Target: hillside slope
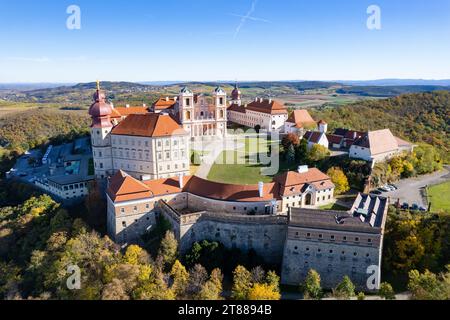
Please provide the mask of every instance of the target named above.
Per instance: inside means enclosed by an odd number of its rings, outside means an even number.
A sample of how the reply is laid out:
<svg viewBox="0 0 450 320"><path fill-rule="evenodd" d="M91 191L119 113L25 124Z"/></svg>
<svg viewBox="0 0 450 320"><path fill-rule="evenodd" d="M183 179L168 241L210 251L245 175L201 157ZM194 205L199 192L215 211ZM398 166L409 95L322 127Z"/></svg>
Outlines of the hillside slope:
<svg viewBox="0 0 450 320"><path fill-rule="evenodd" d="M393 98L382 100L368 100L346 106L335 108L320 108L314 111L314 116L318 119L324 119L329 123L331 128L344 127L359 130L373 130L385 128L390 128L397 136L416 143L428 143L438 148L447 163L450 162L450 92L446 91L436 91L431 93L426 93L406 94Z"/></svg>

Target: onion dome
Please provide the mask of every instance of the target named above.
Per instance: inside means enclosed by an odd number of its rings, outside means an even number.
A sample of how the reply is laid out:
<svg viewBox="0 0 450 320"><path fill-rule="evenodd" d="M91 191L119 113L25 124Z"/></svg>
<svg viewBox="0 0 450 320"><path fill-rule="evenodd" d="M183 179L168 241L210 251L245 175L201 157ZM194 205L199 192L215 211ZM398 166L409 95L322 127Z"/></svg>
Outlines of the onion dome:
<svg viewBox="0 0 450 320"><path fill-rule="evenodd" d="M112 108L110 104L106 102L106 94L102 91L100 90L100 86L98 80L97 83L97 89L93 96L94 103L90 106L89 113L93 118L98 117L104 117L108 116L112 114Z"/></svg>
<svg viewBox="0 0 450 320"><path fill-rule="evenodd" d="M225 91L219 86L217 86L215 90L215 93L218 94L225 94Z"/></svg>
<svg viewBox="0 0 450 320"><path fill-rule="evenodd" d="M232 95L232 100L239 100L241 95L241 92L238 87L237 82L234 87L234 90L232 92L231 97Z"/></svg>
<svg viewBox="0 0 450 320"><path fill-rule="evenodd" d="M182 88L180 93L183 94L192 94L192 92L186 87L184 87Z"/></svg>
<svg viewBox="0 0 450 320"><path fill-rule="evenodd" d="M93 122L91 127L111 127L112 125L110 118L110 116L113 112L112 107L110 104L106 102L106 96L104 92L100 90L100 85L98 80L97 82L97 89L93 96L94 102L89 109L89 114L92 118Z"/></svg>

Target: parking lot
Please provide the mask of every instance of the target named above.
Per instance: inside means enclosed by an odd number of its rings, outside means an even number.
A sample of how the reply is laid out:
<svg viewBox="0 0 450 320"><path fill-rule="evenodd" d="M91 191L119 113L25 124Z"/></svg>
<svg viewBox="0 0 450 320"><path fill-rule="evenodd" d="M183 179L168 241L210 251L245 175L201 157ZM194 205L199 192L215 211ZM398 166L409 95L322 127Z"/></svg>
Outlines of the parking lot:
<svg viewBox="0 0 450 320"><path fill-rule="evenodd" d="M387 192L383 192L383 196L389 196L394 204L399 198L401 204L407 202L410 206L416 204L423 207L427 208L428 204L422 195L422 191L425 187L441 183L450 180L450 172L448 167L445 167L445 169L441 171L431 174L409 179L402 180L394 184L398 187L398 190Z"/></svg>

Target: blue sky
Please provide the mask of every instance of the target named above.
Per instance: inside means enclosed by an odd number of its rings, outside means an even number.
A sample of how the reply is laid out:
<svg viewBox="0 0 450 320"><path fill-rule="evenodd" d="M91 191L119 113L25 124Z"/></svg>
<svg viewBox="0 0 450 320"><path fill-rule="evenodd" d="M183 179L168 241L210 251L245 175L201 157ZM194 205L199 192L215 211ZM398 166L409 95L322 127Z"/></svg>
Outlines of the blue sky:
<svg viewBox="0 0 450 320"><path fill-rule="evenodd" d="M156 1L134 0L73 0L69 1L41 0L0 0L0 82L86 82L95 80L152 81L185 80L207 81L224 80L352 80L394 78L450 79L450 0L314 0L162 0ZM381 30L369 30L365 24L369 16L365 10L373 3L381 8ZM81 30L66 29L67 7L73 4L81 8Z"/></svg>

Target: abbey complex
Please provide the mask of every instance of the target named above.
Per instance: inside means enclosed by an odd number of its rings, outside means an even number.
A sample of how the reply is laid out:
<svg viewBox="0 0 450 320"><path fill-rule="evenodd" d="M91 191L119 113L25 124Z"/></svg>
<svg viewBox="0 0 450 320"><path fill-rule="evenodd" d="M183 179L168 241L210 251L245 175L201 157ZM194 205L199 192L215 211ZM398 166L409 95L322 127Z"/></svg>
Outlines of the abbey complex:
<svg viewBox="0 0 450 320"><path fill-rule="evenodd" d="M277 131L281 134L296 132L307 140L309 145L327 142L329 137L338 144L336 136L327 134L327 124L322 121L316 123L305 110L295 111L289 118L287 109L277 101L257 98L247 105L242 104L240 91L236 84L228 103L226 93L219 87L210 95L195 95L187 88L183 88L177 97L162 97L150 107L115 107L107 101L105 93L98 86L89 113L92 118L91 140L96 180L106 181L107 225L108 234L116 242L123 245L139 241L141 236L155 225L158 215L169 220L180 243L180 252L185 252L197 241L207 240L220 242L229 248L239 248L244 251L253 250L267 261L282 265L282 284L298 285L312 268L321 274L323 285L333 288L344 275L349 275L354 283L363 288L367 287L368 270L376 270L373 282L377 285L380 281L381 259L384 229L389 204L387 198L360 194L349 211L319 210L320 207L334 202L334 184L328 176L317 169L299 165L298 170L281 173L273 177L272 182L252 185L237 185L214 182L190 174L191 142L206 137L220 141L227 138L227 126L229 122L253 128L257 126L267 132ZM388 152L395 152L397 140L393 137ZM362 134L364 143L354 145L367 146L371 136Z"/></svg>

